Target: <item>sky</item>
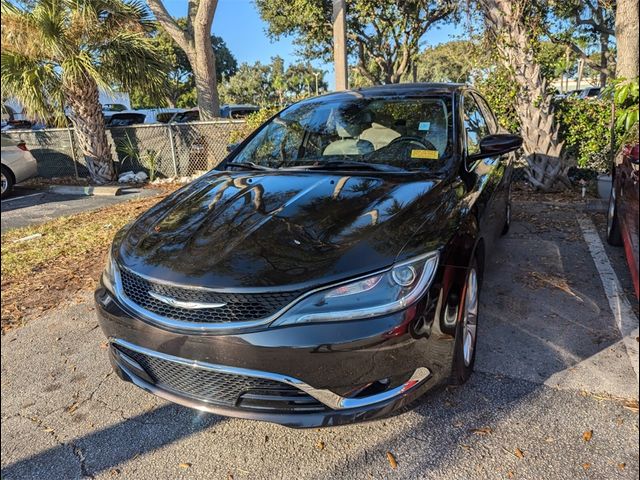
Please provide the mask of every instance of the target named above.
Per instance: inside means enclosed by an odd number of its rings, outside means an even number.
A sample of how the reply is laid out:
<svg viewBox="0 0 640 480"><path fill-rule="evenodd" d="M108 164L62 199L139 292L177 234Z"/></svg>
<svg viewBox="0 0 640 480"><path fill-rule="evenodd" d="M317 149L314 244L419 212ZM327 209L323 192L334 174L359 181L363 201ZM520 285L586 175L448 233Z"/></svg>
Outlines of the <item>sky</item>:
<svg viewBox="0 0 640 480"><path fill-rule="evenodd" d="M252 0L219 0L212 27L212 32L216 35L222 37L239 63L245 62L251 64L257 61L264 63L270 63L271 57L278 55L284 59L286 65L306 59L298 58L295 53L296 49L291 38L283 38L277 41L270 40L266 33L267 25L260 17L256 7ZM438 29L433 29L426 35L423 46L440 44L463 34L462 26L450 25L444 25ZM163 0L167 10L175 17L184 17L187 13L187 2L183 0ZM329 87L333 88L334 82L332 65L314 61L313 65L328 72L325 78L329 82Z"/></svg>

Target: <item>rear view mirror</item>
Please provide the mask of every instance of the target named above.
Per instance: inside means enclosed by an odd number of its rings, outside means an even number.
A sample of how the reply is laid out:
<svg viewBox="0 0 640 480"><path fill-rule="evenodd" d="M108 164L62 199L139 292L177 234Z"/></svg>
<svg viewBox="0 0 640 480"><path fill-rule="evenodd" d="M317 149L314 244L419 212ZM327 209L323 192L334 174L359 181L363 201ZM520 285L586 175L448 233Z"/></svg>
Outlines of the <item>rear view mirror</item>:
<svg viewBox="0 0 640 480"><path fill-rule="evenodd" d="M476 159L502 155L518 149L522 146L522 137L518 135L505 133L498 134L492 134L484 137L479 141L480 153L474 155L472 156Z"/></svg>

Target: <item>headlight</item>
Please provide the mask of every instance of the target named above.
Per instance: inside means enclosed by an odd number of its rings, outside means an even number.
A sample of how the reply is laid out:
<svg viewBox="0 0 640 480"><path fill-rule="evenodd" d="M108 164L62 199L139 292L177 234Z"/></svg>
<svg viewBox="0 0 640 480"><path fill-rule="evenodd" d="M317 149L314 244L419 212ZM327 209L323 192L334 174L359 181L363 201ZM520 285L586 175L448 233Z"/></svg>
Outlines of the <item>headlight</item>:
<svg viewBox="0 0 640 480"><path fill-rule="evenodd" d="M278 325L363 319L392 313L406 308L418 300L430 285L435 274L439 256L437 251L397 264L388 270L369 276L314 292L303 298L276 320L273 325Z"/></svg>
<svg viewBox="0 0 640 480"><path fill-rule="evenodd" d="M105 287L112 293L114 293L114 266L112 256L112 246L109 246L109 250L108 250L105 268L103 272L102 281Z"/></svg>

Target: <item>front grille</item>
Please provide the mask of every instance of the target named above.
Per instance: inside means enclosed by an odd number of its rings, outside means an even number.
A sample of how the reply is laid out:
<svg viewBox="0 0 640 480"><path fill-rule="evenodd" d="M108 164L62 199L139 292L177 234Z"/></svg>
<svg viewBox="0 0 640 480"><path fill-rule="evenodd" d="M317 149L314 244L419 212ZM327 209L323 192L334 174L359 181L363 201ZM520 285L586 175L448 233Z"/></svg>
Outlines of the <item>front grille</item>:
<svg viewBox="0 0 640 480"><path fill-rule="evenodd" d="M277 381L236 374L224 373L180 363L135 351L118 344L112 344L112 346L138 363L157 386L195 399L228 407L239 407L247 409L282 411L300 411L321 410L326 407L312 397L292 386Z"/></svg>
<svg viewBox="0 0 640 480"><path fill-rule="evenodd" d="M267 318L276 313L301 295L301 291L274 293L240 294L211 292L197 289L173 286L152 282L126 269L122 268L120 272L123 294L136 304L149 311L166 318L179 321L203 323L225 323L249 321ZM217 308L193 309L186 309L169 305L148 295L150 291L182 301L210 303L224 303L224 306Z"/></svg>

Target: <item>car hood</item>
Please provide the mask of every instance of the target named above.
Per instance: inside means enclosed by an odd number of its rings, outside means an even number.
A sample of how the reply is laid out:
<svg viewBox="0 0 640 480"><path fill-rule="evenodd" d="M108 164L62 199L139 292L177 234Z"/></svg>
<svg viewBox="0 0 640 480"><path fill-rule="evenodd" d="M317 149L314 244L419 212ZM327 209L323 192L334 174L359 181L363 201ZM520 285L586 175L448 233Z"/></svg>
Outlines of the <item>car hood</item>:
<svg viewBox="0 0 640 480"><path fill-rule="evenodd" d="M373 271L391 265L402 251L407 256L423 253L426 248L437 248L439 234L434 231L432 244L419 246L422 251L404 252L403 247L414 233L428 222L436 229L440 218L448 213L441 180L402 176L283 171L253 172L218 172L207 175L168 197L143 215L118 237L115 252L119 264L133 271L150 277L180 284L222 289L247 288L275 288L290 289L315 286Z"/></svg>

